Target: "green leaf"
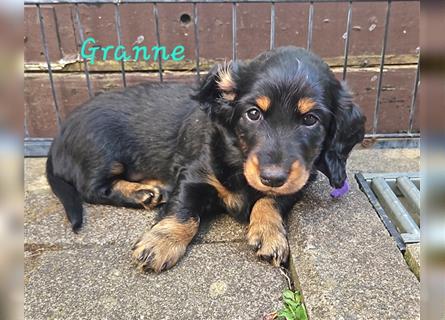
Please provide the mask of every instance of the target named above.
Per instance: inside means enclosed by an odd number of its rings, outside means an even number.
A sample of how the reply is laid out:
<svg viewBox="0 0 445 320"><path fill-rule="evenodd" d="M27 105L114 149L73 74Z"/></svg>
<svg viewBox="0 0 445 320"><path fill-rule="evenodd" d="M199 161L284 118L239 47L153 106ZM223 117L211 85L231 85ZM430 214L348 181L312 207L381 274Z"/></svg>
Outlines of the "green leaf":
<svg viewBox="0 0 445 320"><path fill-rule="evenodd" d="M296 315L296 319L301 320L307 320L307 315L304 308L302 307L300 307L297 312Z"/></svg>
<svg viewBox="0 0 445 320"><path fill-rule="evenodd" d="M283 298L285 298L294 300L294 292L290 291L292 290L286 289L283 293Z"/></svg>
<svg viewBox="0 0 445 320"><path fill-rule="evenodd" d="M293 300L285 298L284 300L283 298L284 303L294 308L298 308L301 304L297 302L296 302Z"/></svg>
<svg viewBox="0 0 445 320"><path fill-rule="evenodd" d="M297 291L296 293L295 291L294 297L294 301L300 304L301 302L301 294Z"/></svg>
<svg viewBox="0 0 445 320"><path fill-rule="evenodd" d="M286 289L283 293L283 300L284 308L277 313L278 316L283 318L283 317L287 320L307 320L307 314L306 309L302 301L301 293L297 291L294 292L290 290Z"/></svg>
<svg viewBox="0 0 445 320"><path fill-rule="evenodd" d="M305 305L303 303L302 308L304 313L302 314L304 314L304 318L301 320L307 320L308 319L307 312Z"/></svg>
<svg viewBox="0 0 445 320"><path fill-rule="evenodd" d="M282 310L278 312L278 316L281 317L285 317L286 319L287 320L296 320L291 312L287 310Z"/></svg>

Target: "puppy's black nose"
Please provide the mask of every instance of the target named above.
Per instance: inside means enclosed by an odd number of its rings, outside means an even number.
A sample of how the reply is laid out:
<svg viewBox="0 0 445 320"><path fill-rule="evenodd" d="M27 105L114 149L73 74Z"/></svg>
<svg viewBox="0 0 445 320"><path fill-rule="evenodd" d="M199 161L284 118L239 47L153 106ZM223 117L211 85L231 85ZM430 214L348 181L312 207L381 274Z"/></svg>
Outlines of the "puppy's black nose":
<svg viewBox="0 0 445 320"><path fill-rule="evenodd" d="M261 170L260 179L263 184L267 186L274 187L279 187L283 185L286 181L287 180L287 176L286 172L282 169L278 167L274 166L270 166L272 167L266 167Z"/></svg>

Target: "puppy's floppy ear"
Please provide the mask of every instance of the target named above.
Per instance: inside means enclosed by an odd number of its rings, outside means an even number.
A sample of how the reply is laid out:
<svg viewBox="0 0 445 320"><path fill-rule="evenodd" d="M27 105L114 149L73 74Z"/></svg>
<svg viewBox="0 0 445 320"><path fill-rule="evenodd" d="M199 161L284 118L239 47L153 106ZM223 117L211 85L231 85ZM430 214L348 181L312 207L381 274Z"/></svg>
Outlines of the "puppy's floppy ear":
<svg viewBox="0 0 445 320"><path fill-rule="evenodd" d="M212 118L218 117L218 115L226 114L229 112L233 112L233 108L229 105L236 100L237 94L237 82L238 78L237 74L239 67L238 63L232 62L217 65L213 67L202 81L197 93L192 97L201 103L203 108L210 114Z"/></svg>
<svg viewBox="0 0 445 320"><path fill-rule="evenodd" d="M333 109L334 115L324 143L324 148L316 163L316 168L329 178L330 185L336 188L342 187L346 179L346 161L354 145L362 141L364 137L366 119L359 107L352 102L352 97L344 83L342 83L334 99L334 104Z"/></svg>

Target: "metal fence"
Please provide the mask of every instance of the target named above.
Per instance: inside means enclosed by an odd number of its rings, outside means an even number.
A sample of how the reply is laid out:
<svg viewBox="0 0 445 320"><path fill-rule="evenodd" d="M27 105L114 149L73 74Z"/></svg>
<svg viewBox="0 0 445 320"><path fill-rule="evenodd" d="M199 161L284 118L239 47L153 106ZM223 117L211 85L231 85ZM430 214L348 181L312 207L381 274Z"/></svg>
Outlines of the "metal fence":
<svg viewBox="0 0 445 320"><path fill-rule="evenodd" d="M120 5L134 3L152 3L157 45L161 45L159 25L158 3L188 3L193 5L193 16L195 51L196 77L198 81L201 75L200 62L199 14L197 3L225 3L232 4L232 59L237 60L237 3L269 3L271 24L270 29L270 49L274 49L276 36L275 3L309 3L309 12L307 22L308 29L307 44L307 49L311 51L313 38L314 3L349 3L346 19L345 30L344 59L342 77L344 81L347 77L352 15L352 4L362 2L383 2L387 4L384 26L384 34L382 42L377 90L372 121L372 132L365 135L369 139L404 139L403 143L394 143L398 145L412 145L412 138L417 142L421 134L413 131L417 95L419 83L419 62L417 66L415 80L413 84L412 95L408 122L405 133L379 133L378 130L383 76L387 46L389 25L391 16L391 6L393 2L417 2L421 0L273 0L189 0L25 0L24 5L35 5L38 13L42 45L47 67L57 125L60 129L61 119L59 105L55 87L49 54L47 36L45 30L45 22L41 10L41 5L74 4L74 21L79 34L79 38L82 43L85 39L84 32L79 12L79 4L95 5L100 4L114 4L117 44L121 45L122 38L121 27ZM25 156L38 156L45 155L51 142L51 139L29 137L25 120ZM83 66L87 88L90 97L94 96L90 78L90 74L87 61L83 59ZM125 62L121 60L121 73L123 86L127 85L125 69ZM163 72L162 59L158 59L159 82L163 82Z"/></svg>

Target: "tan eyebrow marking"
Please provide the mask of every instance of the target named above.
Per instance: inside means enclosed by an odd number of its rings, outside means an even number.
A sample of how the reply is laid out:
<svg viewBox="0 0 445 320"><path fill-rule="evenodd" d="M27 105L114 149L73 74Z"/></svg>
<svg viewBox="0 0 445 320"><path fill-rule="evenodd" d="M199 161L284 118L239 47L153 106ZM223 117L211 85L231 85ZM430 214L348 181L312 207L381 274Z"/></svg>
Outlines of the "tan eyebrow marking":
<svg viewBox="0 0 445 320"><path fill-rule="evenodd" d="M265 112L269 109L271 102L270 98L266 96L259 96L255 101L259 108L264 112Z"/></svg>
<svg viewBox="0 0 445 320"><path fill-rule="evenodd" d="M304 114L305 113L309 112L314 107L316 103L313 99L309 98L303 98L298 101L297 106L298 111Z"/></svg>

